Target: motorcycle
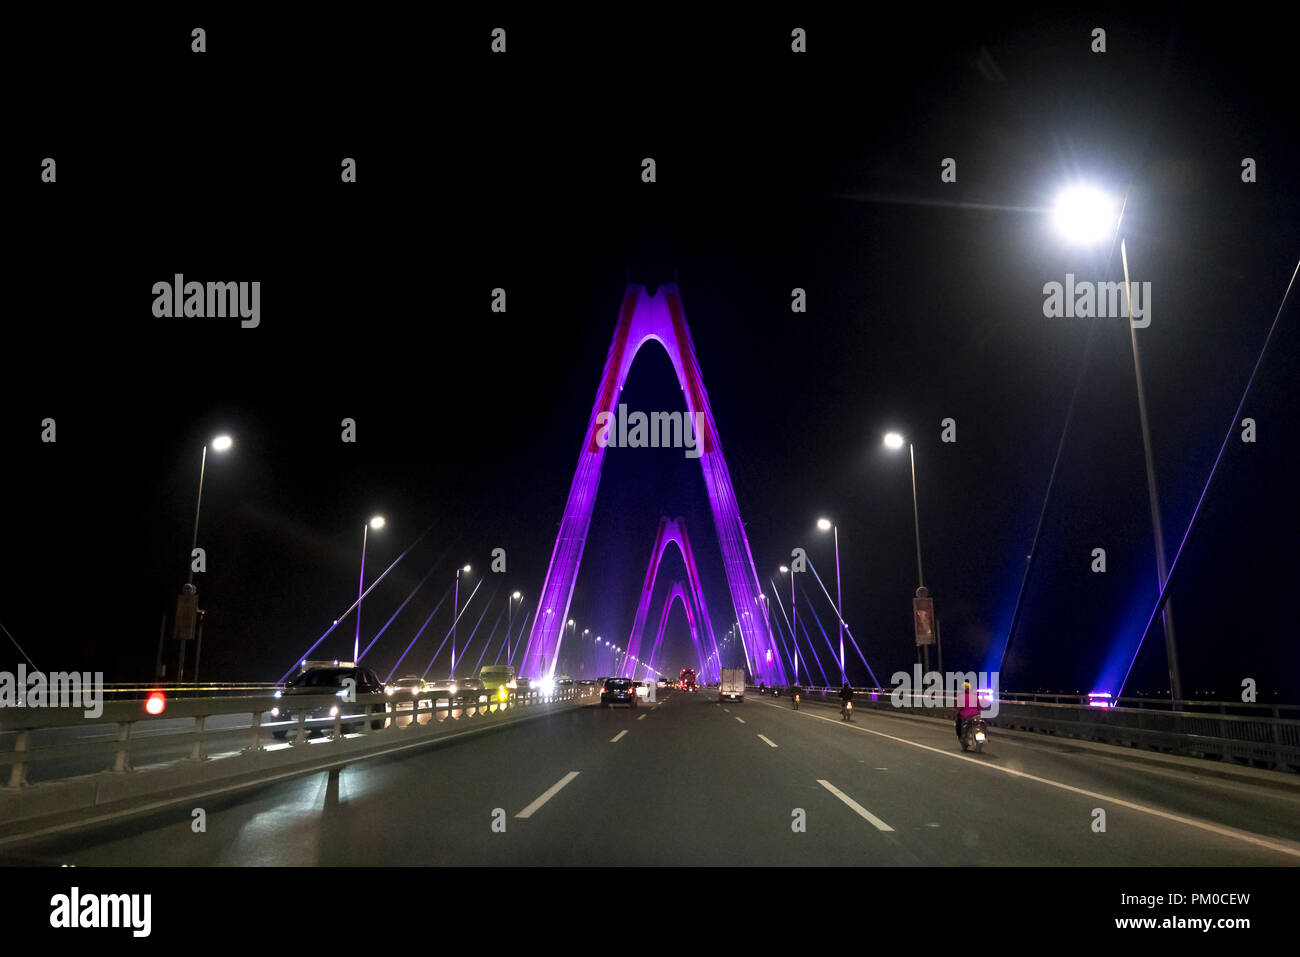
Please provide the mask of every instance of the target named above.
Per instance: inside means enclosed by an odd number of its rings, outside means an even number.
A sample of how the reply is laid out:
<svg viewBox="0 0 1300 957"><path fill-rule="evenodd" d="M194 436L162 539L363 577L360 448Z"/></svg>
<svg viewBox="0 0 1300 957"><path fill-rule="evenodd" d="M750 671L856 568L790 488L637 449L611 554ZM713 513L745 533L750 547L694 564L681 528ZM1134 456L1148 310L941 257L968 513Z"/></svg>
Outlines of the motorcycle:
<svg viewBox="0 0 1300 957"><path fill-rule="evenodd" d="M847 700L842 703L841 716L842 720L852 721L852 716L853 704L851 700Z"/></svg>
<svg viewBox="0 0 1300 957"><path fill-rule="evenodd" d="M977 753L982 753L983 747L987 740L987 728L983 718L978 715L967 720L963 726L963 733L961 739L961 745L963 752L973 750Z"/></svg>

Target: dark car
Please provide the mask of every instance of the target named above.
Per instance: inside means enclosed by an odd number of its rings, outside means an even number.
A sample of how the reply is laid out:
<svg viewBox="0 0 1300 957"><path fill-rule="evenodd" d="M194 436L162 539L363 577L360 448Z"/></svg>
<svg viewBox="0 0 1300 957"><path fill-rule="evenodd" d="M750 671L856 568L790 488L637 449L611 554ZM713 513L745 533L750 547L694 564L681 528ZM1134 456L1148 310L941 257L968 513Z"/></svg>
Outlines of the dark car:
<svg viewBox="0 0 1300 957"><path fill-rule="evenodd" d="M633 708L637 707L638 699L636 682L628 678L608 678L602 686L601 701L602 705L611 707L615 704L626 704Z"/></svg>
<svg viewBox="0 0 1300 957"><path fill-rule="evenodd" d="M278 703L270 712L277 721L297 721L305 711L308 731L332 732L332 719L338 714L348 717L370 713L382 714L387 710L384 702L363 703L355 700L363 695L385 695L385 685L372 669L342 665L335 667L310 667L291 679L276 695ZM340 700L335 704L294 708L294 698L332 694ZM362 730L362 721L343 721L339 728L344 733ZM273 736L278 739L285 739L294 728L289 726L273 729ZM386 719L371 720L371 728L377 730L384 727Z"/></svg>

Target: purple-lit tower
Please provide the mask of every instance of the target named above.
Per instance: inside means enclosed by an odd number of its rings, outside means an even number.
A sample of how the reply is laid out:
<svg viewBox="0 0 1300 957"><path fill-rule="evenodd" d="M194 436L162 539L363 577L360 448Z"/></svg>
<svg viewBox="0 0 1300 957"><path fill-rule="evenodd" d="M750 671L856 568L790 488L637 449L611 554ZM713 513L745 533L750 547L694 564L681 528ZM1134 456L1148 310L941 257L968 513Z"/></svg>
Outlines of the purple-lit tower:
<svg viewBox="0 0 1300 957"><path fill-rule="evenodd" d="M691 624L691 632L701 659L700 680L715 680L706 674L707 651L717 654L717 646L685 525L681 518L671 519L664 517L660 521L641 593L633 626L626 643L629 658L640 655L640 648L660 566L666 549L671 544L676 545L686 566L690 598L694 606L684 601ZM697 635L693 610L697 610L707 641L706 645L700 646ZM630 666L624 665L623 677L632 677ZM663 626L661 622L659 638L653 648L657 652ZM670 600L665 605L663 617L666 621Z"/></svg>
<svg viewBox="0 0 1300 957"><path fill-rule="evenodd" d="M599 414L617 414L618 400L634 359L647 340L655 340L665 349L674 368L690 414L696 424L702 469L716 527L734 612L756 680L785 684L784 668L757 598L761 591L733 489L675 282L661 286L653 296L636 283L627 286L560 526L521 665L522 674L534 679L553 675L594 506L606 449L597 440Z"/></svg>
<svg viewBox="0 0 1300 957"><path fill-rule="evenodd" d="M690 597L683 583L679 581L673 583L664 603L660 621L649 660L650 664L649 671L644 677L652 678L674 601L680 601L687 616L689 632L697 653L699 668L697 672L700 681L716 681L716 666L710 667L711 661L706 656L700 641L696 615L694 613ZM671 666L667 674L672 675Z"/></svg>

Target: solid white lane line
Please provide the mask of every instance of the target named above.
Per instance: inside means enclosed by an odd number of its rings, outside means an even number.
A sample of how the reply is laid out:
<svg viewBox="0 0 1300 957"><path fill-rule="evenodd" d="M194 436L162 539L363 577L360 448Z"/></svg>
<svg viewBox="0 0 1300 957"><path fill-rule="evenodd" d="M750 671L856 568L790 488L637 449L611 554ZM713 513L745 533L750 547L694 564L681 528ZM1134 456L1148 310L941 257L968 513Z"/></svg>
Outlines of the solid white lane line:
<svg viewBox="0 0 1300 957"><path fill-rule="evenodd" d="M518 818L529 818L569 783L579 775L579 771L570 771L563 777L524 809L515 816Z"/></svg>
<svg viewBox="0 0 1300 957"><path fill-rule="evenodd" d="M745 724L744 719L743 719L738 716L736 716L736 720L740 723Z"/></svg>
<svg viewBox="0 0 1300 957"><path fill-rule="evenodd" d="M628 730L624 729L611 739L609 743L614 743L618 741L623 737L628 734Z"/></svg>
<svg viewBox="0 0 1300 957"><path fill-rule="evenodd" d="M856 813L868 821L880 831L893 831L894 829L834 786L828 780L818 779L818 783L843 802Z"/></svg>
<svg viewBox="0 0 1300 957"><path fill-rule="evenodd" d="M772 748L777 748L778 746L772 741L764 735L758 734L757 736Z"/></svg>
<svg viewBox="0 0 1300 957"><path fill-rule="evenodd" d="M1295 857L1300 858L1300 844L1280 839L1272 840L1244 831L1176 814L1010 768L990 763L967 755L949 751L856 725L847 725L842 720L809 713L803 713L808 717L843 726L855 731L871 734L950 758L969 762L977 766L1050 786L1069 792L1110 803L1154 816L1255 845Z"/></svg>
<svg viewBox="0 0 1300 957"><path fill-rule="evenodd" d="M641 714L643 715L638 716L637 720L643 720L649 715L645 714Z"/></svg>

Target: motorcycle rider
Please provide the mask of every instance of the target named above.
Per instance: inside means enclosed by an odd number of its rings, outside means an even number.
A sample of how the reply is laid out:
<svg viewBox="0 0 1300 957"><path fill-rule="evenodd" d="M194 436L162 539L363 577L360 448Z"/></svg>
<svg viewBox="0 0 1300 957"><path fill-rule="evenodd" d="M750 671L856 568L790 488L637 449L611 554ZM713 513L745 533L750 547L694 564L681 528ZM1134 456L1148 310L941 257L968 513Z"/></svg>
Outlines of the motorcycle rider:
<svg viewBox="0 0 1300 957"><path fill-rule="evenodd" d="M790 687L790 693L791 695L793 708L797 710L799 706L800 687L796 684Z"/></svg>
<svg viewBox="0 0 1300 957"><path fill-rule="evenodd" d="M970 681L965 681L963 691L958 697L956 711L956 733L959 743L962 739L963 731L966 722L979 714L980 708L977 695L971 688Z"/></svg>
<svg viewBox="0 0 1300 957"><path fill-rule="evenodd" d="M840 696L842 700L842 714L847 713L848 706L853 699L853 690L846 680L840 692Z"/></svg>

